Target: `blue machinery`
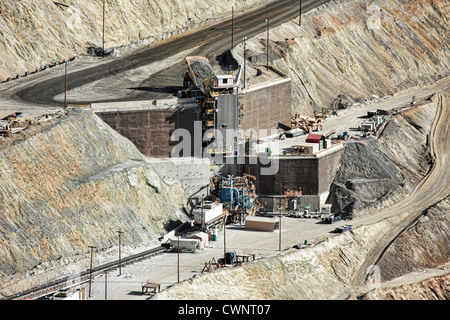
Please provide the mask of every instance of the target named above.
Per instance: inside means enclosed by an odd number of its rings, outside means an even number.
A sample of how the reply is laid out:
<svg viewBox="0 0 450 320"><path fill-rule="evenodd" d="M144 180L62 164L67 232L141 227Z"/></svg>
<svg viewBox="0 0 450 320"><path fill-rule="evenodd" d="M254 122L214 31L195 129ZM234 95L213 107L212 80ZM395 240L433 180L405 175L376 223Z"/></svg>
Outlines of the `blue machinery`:
<svg viewBox="0 0 450 320"><path fill-rule="evenodd" d="M226 177L216 174L217 179L216 180L216 188L217 194L224 206L228 206L230 213L247 213L252 214L257 206L253 201L255 197L254 186L249 178L255 178L252 176L244 174L244 177Z"/></svg>

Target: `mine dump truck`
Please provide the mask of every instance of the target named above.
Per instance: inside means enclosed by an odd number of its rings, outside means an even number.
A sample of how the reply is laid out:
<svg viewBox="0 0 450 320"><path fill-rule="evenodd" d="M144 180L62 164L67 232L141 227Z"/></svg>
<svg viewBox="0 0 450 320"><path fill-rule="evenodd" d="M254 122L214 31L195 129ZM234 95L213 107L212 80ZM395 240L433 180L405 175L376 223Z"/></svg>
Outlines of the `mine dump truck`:
<svg viewBox="0 0 450 320"><path fill-rule="evenodd" d="M206 93L205 89L205 83L207 79L211 79L215 77L214 72L207 58L202 56L189 56L185 58L188 69L187 73L188 77L185 77L185 82L184 86L189 88L188 82L192 82L194 86L200 89L204 93Z"/></svg>

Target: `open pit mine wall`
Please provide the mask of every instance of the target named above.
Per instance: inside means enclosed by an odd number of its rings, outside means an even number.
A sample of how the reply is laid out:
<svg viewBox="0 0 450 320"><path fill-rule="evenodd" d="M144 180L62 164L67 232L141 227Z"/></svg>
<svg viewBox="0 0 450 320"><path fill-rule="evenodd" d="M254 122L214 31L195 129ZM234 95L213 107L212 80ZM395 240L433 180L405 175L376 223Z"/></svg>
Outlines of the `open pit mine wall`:
<svg viewBox="0 0 450 320"><path fill-rule="evenodd" d="M367 145L356 142L346 144L345 149L330 188L330 195L327 201L332 204L332 211L341 214L346 217L358 217L373 213L382 208L396 203L412 191L420 180L426 175L431 165L431 157L429 147L429 137L432 125L436 117L436 107L437 95L433 95L426 104L395 115L384 117L387 124L379 138L367 141Z"/></svg>
<svg viewBox="0 0 450 320"><path fill-rule="evenodd" d="M187 197L179 182L168 186L162 181L133 144L113 130L89 110L71 109L57 119L33 125L21 133L1 140L0 169L1 181L0 190L0 294L9 295L49 280L70 274L68 266L73 261L72 271L83 271L89 268L89 246L95 246L95 265L117 260L118 230L124 231L121 237L124 255L140 245L141 251L159 245L158 238L168 232L175 222L188 220L183 212Z"/></svg>
<svg viewBox="0 0 450 320"><path fill-rule="evenodd" d="M58 1L44 0L24 0L18 1L0 0L0 57L0 81L40 69L46 66L85 53L90 49L102 49L103 11L102 1L80 0L62 0ZM232 5L236 13L259 4L267 2L267 0L228 0L224 1L182 0L162 0L158 1L138 0L134 1L122 0L105 0L105 49L115 48L141 42L149 44L227 17L231 15Z"/></svg>
<svg viewBox="0 0 450 320"><path fill-rule="evenodd" d="M425 215L419 219L416 223L395 240L383 255L377 264L381 271L382 280L386 281L400 276L406 273L433 267L440 267L449 261L450 255L450 196L444 200L436 204L427 210Z"/></svg>
<svg viewBox="0 0 450 320"><path fill-rule="evenodd" d="M372 95L382 97L412 86L429 83L450 75L450 35L449 31L450 7L448 0L418 0L414 1L382 0L357 0L352 1L331 1L304 14L300 28L297 21L290 21L270 30L269 55L270 63L292 79L292 97L293 113L312 114L316 111L345 107L354 103L361 103ZM266 32L247 41L246 59L255 63L266 65ZM234 58L242 64L243 58L243 45L239 44L233 51ZM337 97L342 94L347 98L345 104L337 105Z"/></svg>

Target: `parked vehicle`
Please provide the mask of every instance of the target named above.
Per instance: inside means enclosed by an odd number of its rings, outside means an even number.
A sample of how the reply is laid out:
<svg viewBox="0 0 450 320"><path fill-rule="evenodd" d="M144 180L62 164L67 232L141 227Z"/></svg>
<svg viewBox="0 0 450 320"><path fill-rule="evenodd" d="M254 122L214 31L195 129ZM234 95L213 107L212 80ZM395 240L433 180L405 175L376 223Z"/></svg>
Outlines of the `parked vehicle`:
<svg viewBox="0 0 450 320"><path fill-rule="evenodd" d="M341 216L339 215L335 215L333 214L329 216L324 219L325 223L331 224L333 223L341 220Z"/></svg>
<svg viewBox="0 0 450 320"><path fill-rule="evenodd" d="M344 226L336 228L335 231L335 232L340 233L342 233L346 231L352 230L352 226L350 225L344 225Z"/></svg>

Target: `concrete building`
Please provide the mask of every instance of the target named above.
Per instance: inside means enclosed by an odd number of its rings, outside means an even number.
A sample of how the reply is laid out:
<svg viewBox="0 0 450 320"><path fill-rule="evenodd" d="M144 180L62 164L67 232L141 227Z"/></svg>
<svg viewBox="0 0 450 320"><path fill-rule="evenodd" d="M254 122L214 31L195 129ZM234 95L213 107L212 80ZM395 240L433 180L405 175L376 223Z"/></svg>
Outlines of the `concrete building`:
<svg viewBox="0 0 450 320"><path fill-rule="evenodd" d="M247 161L243 168L244 172L252 175L256 177L256 186L257 194L261 203L265 205L269 211L278 211L280 203L284 207L284 192L290 190L299 190L303 193L299 198L300 203L296 204L301 211L305 206L310 206L312 211L320 211L320 205L325 203L328 196L331 183L334 178L340 159L344 151L343 145L339 144L334 146L313 154L299 155L284 155L276 154L272 155L267 158L272 166L277 163L276 173L267 175L262 174L262 169L270 166L259 161Z"/></svg>
<svg viewBox="0 0 450 320"><path fill-rule="evenodd" d="M136 146L144 155L152 157L170 157L173 147L178 143L171 139L174 130L181 128L185 129L193 135L194 131L195 121L200 121L200 112L195 98L187 98L181 99L175 98L164 100L136 101L124 102L95 103L91 104L92 110L105 122L119 133L133 142ZM193 151L194 147L194 140L191 144ZM184 155L190 157L192 154Z"/></svg>

